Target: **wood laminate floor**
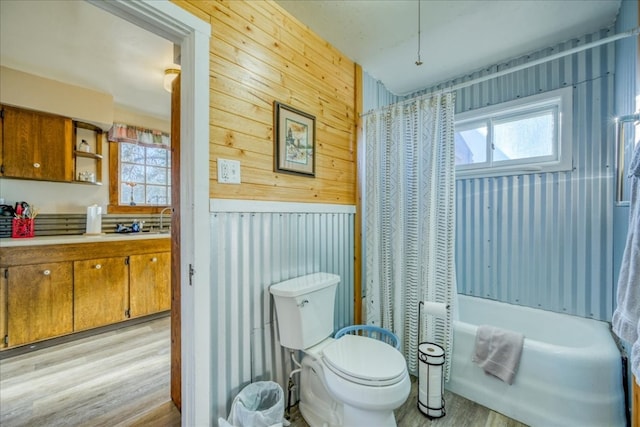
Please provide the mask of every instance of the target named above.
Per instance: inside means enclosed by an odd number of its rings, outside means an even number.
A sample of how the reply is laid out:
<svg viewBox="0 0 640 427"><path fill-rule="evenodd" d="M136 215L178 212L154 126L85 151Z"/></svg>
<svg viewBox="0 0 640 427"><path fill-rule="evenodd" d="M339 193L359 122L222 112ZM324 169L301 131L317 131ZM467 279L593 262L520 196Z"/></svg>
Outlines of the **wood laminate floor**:
<svg viewBox="0 0 640 427"><path fill-rule="evenodd" d="M430 420L417 409L417 383L416 378L412 377L412 386L408 400L395 412L398 427L524 427L528 426L462 397L445 390L445 402L446 415L442 418ZM291 410L291 427L309 427L300 414L297 405Z"/></svg>
<svg viewBox="0 0 640 427"><path fill-rule="evenodd" d="M180 414L170 399L170 316L159 319L8 358L0 361L0 423L3 427L24 426L180 426Z"/></svg>
<svg viewBox="0 0 640 427"><path fill-rule="evenodd" d="M31 426L87 426L96 427L131 426L176 427L181 425L181 415L170 399L170 317L165 317L140 324L0 360L0 425L4 427ZM403 406L396 411L397 427L527 427L522 424L445 390L446 417L430 421L417 408L417 383L413 377L411 394ZM309 427L294 405L290 419L292 427Z"/></svg>

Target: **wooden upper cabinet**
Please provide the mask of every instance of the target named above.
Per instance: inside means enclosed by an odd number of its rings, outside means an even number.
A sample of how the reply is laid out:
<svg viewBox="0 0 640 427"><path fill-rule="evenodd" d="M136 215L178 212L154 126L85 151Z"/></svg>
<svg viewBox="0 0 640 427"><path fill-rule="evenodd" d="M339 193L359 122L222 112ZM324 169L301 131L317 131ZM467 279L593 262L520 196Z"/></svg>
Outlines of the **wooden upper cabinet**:
<svg viewBox="0 0 640 427"><path fill-rule="evenodd" d="M2 106L2 175L8 177L39 180L69 182L73 180L72 150L73 124L71 119L50 114L8 106Z"/></svg>
<svg viewBox="0 0 640 427"><path fill-rule="evenodd" d="M7 324L8 346L11 347L71 333L73 329L73 285L72 266L71 262L61 262L9 267L6 293L7 301Z"/></svg>
<svg viewBox="0 0 640 427"><path fill-rule="evenodd" d="M163 253L136 255L130 256L129 266L130 278L130 311L131 317L138 317L163 311L170 310L171 306L171 291L170 287L171 261L171 252L164 252Z"/></svg>
<svg viewBox="0 0 640 427"><path fill-rule="evenodd" d="M111 324L126 320L126 312L128 305L128 278L127 257L94 259L73 262L74 280L74 331L83 330Z"/></svg>

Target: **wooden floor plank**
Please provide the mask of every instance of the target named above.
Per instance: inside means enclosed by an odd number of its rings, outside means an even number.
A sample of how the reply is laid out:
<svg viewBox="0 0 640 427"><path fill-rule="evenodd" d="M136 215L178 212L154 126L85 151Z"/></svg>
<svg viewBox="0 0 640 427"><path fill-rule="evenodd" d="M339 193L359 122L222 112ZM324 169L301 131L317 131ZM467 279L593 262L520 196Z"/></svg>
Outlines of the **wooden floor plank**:
<svg viewBox="0 0 640 427"><path fill-rule="evenodd" d="M0 425L5 426L125 426L133 425L180 426L180 414L170 400L170 317L165 317L152 321L115 330L0 360Z"/></svg>
<svg viewBox="0 0 640 427"><path fill-rule="evenodd" d="M0 360L0 424L4 427L35 426L146 427L178 427L181 423L180 413L170 400L170 317L165 317L148 322L15 356ZM405 404L396 411L397 427L459 427L525 427L524 425L445 390L446 417L430 420L417 409L417 381L413 377L411 393ZM290 418L292 427L309 427L294 405Z"/></svg>
<svg viewBox="0 0 640 427"><path fill-rule="evenodd" d="M472 427L526 427L526 425L511 419L469 400L445 390L445 402L446 416L436 419L429 419L417 409L417 384L416 377L411 377L412 385L410 394L406 402L399 408L395 412L396 419L398 427ZM292 408L290 420L292 427L310 427L300 415L297 405Z"/></svg>

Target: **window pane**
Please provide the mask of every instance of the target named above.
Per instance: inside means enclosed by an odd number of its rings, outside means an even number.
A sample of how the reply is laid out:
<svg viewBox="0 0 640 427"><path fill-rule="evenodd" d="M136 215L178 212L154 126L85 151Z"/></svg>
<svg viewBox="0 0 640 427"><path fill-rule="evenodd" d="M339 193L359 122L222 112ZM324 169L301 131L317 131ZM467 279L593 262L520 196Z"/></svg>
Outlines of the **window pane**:
<svg viewBox="0 0 640 427"><path fill-rule="evenodd" d="M168 166L168 158L167 154L169 150L165 149L153 148L147 148L147 164L149 165Z"/></svg>
<svg viewBox="0 0 640 427"><path fill-rule="evenodd" d="M145 203L145 189L143 185L138 185L133 188L134 200L136 205L144 205Z"/></svg>
<svg viewBox="0 0 640 427"><path fill-rule="evenodd" d="M129 203L131 192L131 187L123 183L122 182L120 186L119 197L119 204L121 205L125 205Z"/></svg>
<svg viewBox="0 0 640 427"><path fill-rule="evenodd" d="M487 161L486 155L487 153L487 126L483 124L484 125L475 126L471 128L458 131L455 134L455 165L465 165L477 163L483 163Z"/></svg>
<svg viewBox="0 0 640 427"><path fill-rule="evenodd" d="M167 169L160 167L147 167L146 172L147 184L167 184Z"/></svg>
<svg viewBox="0 0 640 427"><path fill-rule="evenodd" d="M121 181L126 183L127 182L133 182L137 183L144 184L145 180L145 175L144 166L140 165L132 164L127 164L123 163L121 169Z"/></svg>
<svg viewBox="0 0 640 427"><path fill-rule="evenodd" d="M134 183L122 183L120 187L120 205L127 205L138 204L142 199L141 194L142 196L144 190L142 185L138 185Z"/></svg>
<svg viewBox="0 0 640 427"><path fill-rule="evenodd" d="M147 204L152 205L166 205L170 204L167 193L170 190L166 187L162 186L149 185L147 188Z"/></svg>
<svg viewBox="0 0 640 427"><path fill-rule="evenodd" d="M124 143L120 143L120 160L124 162L134 163L138 163L140 164L144 163L144 147L134 144Z"/></svg>
<svg viewBox="0 0 640 427"><path fill-rule="evenodd" d="M555 115L554 111L546 111L520 118L512 118L508 121L494 124L494 145L493 160L497 161L523 159L535 157L551 156L555 155L554 130Z"/></svg>

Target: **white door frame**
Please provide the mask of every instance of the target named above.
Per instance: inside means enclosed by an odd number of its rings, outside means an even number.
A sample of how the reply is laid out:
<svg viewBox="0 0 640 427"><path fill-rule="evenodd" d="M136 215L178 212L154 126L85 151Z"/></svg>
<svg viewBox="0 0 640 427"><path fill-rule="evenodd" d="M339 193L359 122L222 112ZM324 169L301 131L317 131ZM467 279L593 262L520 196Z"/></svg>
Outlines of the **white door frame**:
<svg viewBox="0 0 640 427"><path fill-rule="evenodd" d="M211 32L210 25L167 0L87 0L92 4L181 46L181 65L180 196L181 233L180 237L181 283L182 426L208 426L213 423L211 411L212 383L211 311L210 270L209 171L209 40ZM190 278L190 266L193 266L194 274Z"/></svg>

